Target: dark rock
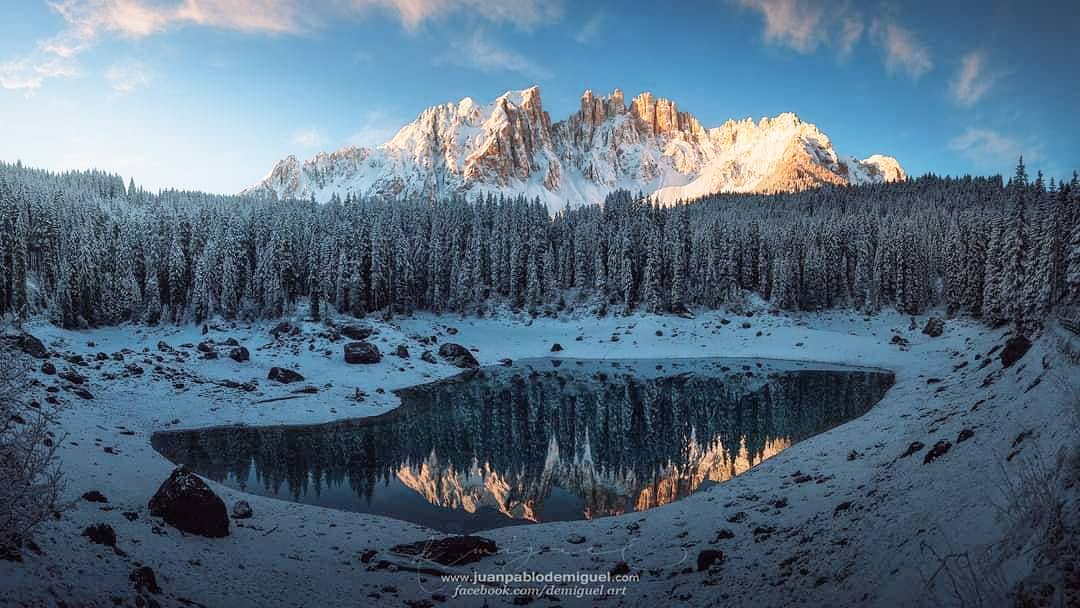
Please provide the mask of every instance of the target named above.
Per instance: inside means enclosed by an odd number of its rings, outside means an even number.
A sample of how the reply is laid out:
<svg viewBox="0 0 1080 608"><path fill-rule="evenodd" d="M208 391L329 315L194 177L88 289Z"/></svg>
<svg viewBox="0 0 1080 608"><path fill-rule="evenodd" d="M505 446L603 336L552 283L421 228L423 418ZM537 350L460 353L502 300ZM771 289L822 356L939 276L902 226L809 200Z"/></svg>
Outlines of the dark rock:
<svg viewBox="0 0 1080 608"><path fill-rule="evenodd" d="M922 331L922 333L931 337L940 337L943 333L945 325L944 319L937 317L930 317L927 321Z"/></svg>
<svg viewBox="0 0 1080 608"><path fill-rule="evenodd" d="M586 538L584 536L577 534L572 534L566 538L566 542L573 544L582 544L586 542Z"/></svg>
<svg viewBox="0 0 1080 608"><path fill-rule="evenodd" d="M134 364L129 364L124 367L126 371L133 375L142 375L144 372L143 368L133 363Z"/></svg>
<svg viewBox="0 0 1080 608"><path fill-rule="evenodd" d="M219 358L219 354L215 351L208 351L210 352L205 352L201 354L201 359L208 360L215 360Z"/></svg>
<svg viewBox="0 0 1080 608"><path fill-rule="evenodd" d="M157 344L157 349L161 352L169 352L173 349L164 341L159 341Z"/></svg>
<svg viewBox="0 0 1080 608"><path fill-rule="evenodd" d="M169 524L185 532L208 537L223 537L229 535L229 522L225 504L204 482L185 467L181 466L175 469L170 476L159 488L149 503L150 515L161 517Z"/></svg>
<svg viewBox="0 0 1080 608"><path fill-rule="evenodd" d="M93 400L93 395L86 388L76 387L71 390L75 395L85 400Z"/></svg>
<svg viewBox="0 0 1080 608"><path fill-rule="evenodd" d="M60 378L64 379L73 384L77 385L81 385L86 381L85 377L71 370L64 370L58 374Z"/></svg>
<svg viewBox="0 0 1080 608"><path fill-rule="evenodd" d="M200 342L196 348L199 352L207 353L215 352L215 343L211 340Z"/></svg>
<svg viewBox="0 0 1080 608"><path fill-rule="evenodd" d="M284 368L276 367L272 367L268 374L268 379L276 381L285 384L304 380L303 376L297 372Z"/></svg>
<svg viewBox="0 0 1080 608"><path fill-rule="evenodd" d="M907 339L897 334L894 334L890 341L893 344L901 346L908 346L909 343Z"/></svg>
<svg viewBox="0 0 1080 608"><path fill-rule="evenodd" d="M160 594L162 590L157 583L154 571L149 566L142 566L133 570L129 576L129 580L132 584L136 591L146 591L153 594Z"/></svg>
<svg viewBox="0 0 1080 608"><path fill-rule="evenodd" d="M290 392L293 394L316 394L320 391L316 386L312 385L308 385Z"/></svg>
<svg viewBox="0 0 1080 608"><path fill-rule="evenodd" d="M396 347L395 355L403 359L410 359L410 354L407 348L404 344L401 344Z"/></svg>
<svg viewBox="0 0 1080 608"><path fill-rule="evenodd" d="M376 345L365 341L349 342L344 347L344 354L345 362L349 364L374 364L380 362L382 357L380 352Z"/></svg>
<svg viewBox="0 0 1080 608"><path fill-rule="evenodd" d="M367 325L359 324L347 324L338 328L338 332L343 336L350 339L358 341L365 340L375 333L375 329Z"/></svg>
<svg viewBox="0 0 1080 608"><path fill-rule="evenodd" d="M278 338L282 335L288 335L293 331L293 327L290 323L286 322L281 322L271 329L270 333L273 337Z"/></svg>
<svg viewBox="0 0 1080 608"><path fill-rule="evenodd" d="M957 444L971 438L974 434L974 431L970 429L964 429L960 431L960 432L957 438Z"/></svg>
<svg viewBox="0 0 1080 608"><path fill-rule="evenodd" d="M550 352L560 352L564 350L561 344L557 343L554 343L551 347Z"/></svg>
<svg viewBox="0 0 1080 608"><path fill-rule="evenodd" d="M439 356L446 360L450 364L460 368L478 368L479 364L473 355L467 349L460 345L453 343L443 343L439 349Z"/></svg>
<svg viewBox="0 0 1080 608"><path fill-rule="evenodd" d="M497 547L495 542L489 539L477 536L468 535L447 537L441 539L420 541L415 543L398 545L391 548L391 552L401 555L415 556L431 560L444 565L462 565L478 561L483 558L497 553Z"/></svg>
<svg viewBox="0 0 1080 608"><path fill-rule="evenodd" d="M924 464L928 464L939 457L947 453L952 446L950 442L942 440L937 442L925 456L924 459Z"/></svg>
<svg viewBox="0 0 1080 608"><path fill-rule="evenodd" d="M499 360L499 364L503 366L508 367L512 365L512 359L508 358L504 358Z"/></svg>
<svg viewBox="0 0 1080 608"><path fill-rule="evenodd" d="M82 536L87 537L91 542L115 548L117 540L116 534L114 530L110 525L101 523L93 525L86 528L82 531Z"/></svg>
<svg viewBox="0 0 1080 608"><path fill-rule="evenodd" d="M103 352L98 352L95 356L95 360L98 361L105 361L109 359L109 355Z"/></svg>
<svg viewBox="0 0 1080 608"><path fill-rule="evenodd" d="M436 364L437 361L434 355L431 351L426 350L422 352L421 357L420 357L422 361L432 364Z"/></svg>
<svg viewBox="0 0 1080 608"><path fill-rule="evenodd" d="M714 549L707 549L700 551L697 557L697 571L705 571L714 564L722 562L724 559L724 555L722 551Z"/></svg>
<svg viewBox="0 0 1080 608"><path fill-rule="evenodd" d="M917 452L923 448L924 444L918 441L913 441L909 446L900 456L902 458L909 456Z"/></svg>
<svg viewBox="0 0 1080 608"><path fill-rule="evenodd" d="M230 358L237 362L246 362L250 360L250 353L246 347L238 346L231 349L229 353Z"/></svg>
<svg viewBox="0 0 1080 608"><path fill-rule="evenodd" d="M41 340L27 333L23 333L19 337L16 343L19 348L26 354L34 358L43 359L48 356L48 352L45 346Z"/></svg>
<svg viewBox="0 0 1080 608"><path fill-rule="evenodd" d="M618 561L615 565L609 572L611 576L621 576L626 575L630 573L630 568L627 562L623 561Z"/></svg>
<svg viewBox="0 0 1080 608"><path fill-rule="evenodd" d="M226 339L223 343L223 345L231 347L237 347L241 345L238 340L231 337Z"/></svg>
<svg viewBox="0 0 1080 608"><path fill-rule="evenodd" d="M42 373L48 375L54 375L57 371L54 364L49 361L45 361L42 365L41 370Z"/></svg>
<svg viewBox="0 0 1080 608"><path fill-rule="evenodd" d="M238 519L245 519L253 517L253 511L249 503L243 500L239 500L233 505L232 512L232 517Z"/></svg>
<svg viewBox="0 0 1080 608"><path fill-rule="evenodd" d="M1009 339L1006 343L999 356L1003 367L1009 367L1025 355L1030 348L1032 344L1028 338L1021 335Z"/></svg>
<svg viewBox="0 0 1080 608"><path fill-rule="evenodd" d="M104 503L108 502L107 498L99 491L95 490L92 490L87 492L82 495L82 499L88 502Z"/></svg>
<svg viewBox="0 0 1080 608"><path fill-rule="evenodd" d="M834 509L834 518L841 512L846 511L850 509L853 503L850 501L845 501L838 504Z"/></svg>
<svg viewBox="0 0 1080 608"><path fill-rule="evenodd" d="M363 551L360 555L360 561L365 564L370 563L373 558L377 555L377 551L373 549L368 549Z"/></svg>

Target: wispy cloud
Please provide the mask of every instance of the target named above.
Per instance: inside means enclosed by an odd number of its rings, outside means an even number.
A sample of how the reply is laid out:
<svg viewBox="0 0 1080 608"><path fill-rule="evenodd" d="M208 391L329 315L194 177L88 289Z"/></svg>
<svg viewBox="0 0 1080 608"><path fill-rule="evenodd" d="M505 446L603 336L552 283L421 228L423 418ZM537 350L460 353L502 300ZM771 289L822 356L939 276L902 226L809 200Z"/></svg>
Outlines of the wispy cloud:
<svg viewBox="0 0 1080 608"><path fill-rule="evenodd" d="M606 18L604 14L599 12L594 14L586 20L574 35L574 40L581 44L587 44L592 41L595 36L599 33L603 26Z"/></svg>
<svg viewBox="0 0 1080 608"><path fill-rule="evenodd" d="M912 31L889 19L876 19L872 25L872 31L875 39L885 52L885 64L890 73L902 72L916 80L933 68L933 63L929 49L924 45Z"/></svg>
<svg viewBox="0 0 1080 608"><path fill-rule="evenodd" d="M395 15L406 29L415 30L428 20L454 13L465 13L485 21L510 24L525 30L556 21L562 17L562 0L183 0L49 0L49 7L63 19L66 27L54 35L39 41L36 48L20 57L0 64L0 86L11 89L38 89L49 78L71 75L72 70L57 70L52 62L58 59L69 60L93 47L104 37L140 39L181 27L203 27L265 35L303 35L341 18L362 18L375 11L387 11Z"/></svg>
<svg viewBox="0 0 1080 608"><path fill-rule="evenodd" d="M515 72L533 80L546 80L553 76L548 70L513 50L502 47L490 40L482 30L476 30L470 37L452 43L450 51L437 58L437 63L446 63L474 69L484 72Z"/></svg>
<svg viewBox="0 0 1080 608"><path fill-rule="evenodd" d="M79 71L72 61L63 58L22 58L0 63L0 88L12 90L23 90L30 93L40 88L46 79L60 77L70 77L78 75Z"/></svg>
<svg viewBox="0 0 1080 608"><path fill-rule="evenodd" d="M406 121L383 110L376 109L368 112L363 118L358 128L346 139L349 145L373 148L385 143L392 138Z"/></svg>
<svg viewBox="0 0 1080 608"><path fill-rule="evenodd" d="M310 128L301 130L293 134L291 141L293 145L308 149L318 148L322 144L323 138L317 129Z"/></svg>
<svg viewBox="0 0 1080 608"><path fill-rule="evenodd" d="M119 93L126 94L131 93L141 88L148 87L154 77L151 71L144 63L137 61L126 61L114 64L107 69L104 76L112 88Z"/></svg>
<svg viewBox="0 0 1080 608"><path fill-rule="evenodd" d="M853 9L850 2L828 2L824 0L734 0L740 7L760 13L764 24L763 38L766 43L785 46L804 54L812 53L821 48L833 48L842 59L848 57L862 38L865 28L862 14Z"/></svg>
<svg viewBox="0 0 1080 608"><path fill-rule="evenodd" d="M965 132L951 139L948 145L950 149L967 158L981 169L1006 170L1022 155L1029 162L1039 160L1042 156L1042 146L1036 141L1023 141L993 130L968 127Z"/></svg>
<svg viewBox="0 0 1080 608"><path fill-rule="evenodd" d="M950 94L954 101L962 106L971 106L985 96L993 86L996 76L988 72L986 54L979 49L968 53L961 58L959 69L950 84Z"/></svg>

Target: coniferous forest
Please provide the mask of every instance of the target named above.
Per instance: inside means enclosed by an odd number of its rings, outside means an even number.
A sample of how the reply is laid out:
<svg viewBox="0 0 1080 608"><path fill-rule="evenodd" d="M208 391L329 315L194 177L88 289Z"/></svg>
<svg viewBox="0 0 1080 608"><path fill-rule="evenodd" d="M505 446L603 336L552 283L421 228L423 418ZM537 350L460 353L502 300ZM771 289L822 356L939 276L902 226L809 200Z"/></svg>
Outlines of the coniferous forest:
<svg viewBox="0 0 1080 608"><path fill-rule="evenodd" d="M65 327L101 326L131 321L154 323L199 322L217 316L229 319L273 318L292 312L399 315L418 310L483 314L497 304L535 313L584 304L601 314L637 310L660 312L735 304L752 292L785 311L842 308L871 312L888 307L914 315L937 305L993 323L1012 322L1023 331L1033 331L1054 307L1080 303L1080 183L1029 176L1021 160L1012 178L918 178L899 183L818 189L777 195L719 195L665 208L623 190L610 195L603 205L569 208L551 217L540 201L500 197L464 200L394 202L337 197L325 204L300 200L277 201L170 190L154 194L103 172L53 173L0 163L0 310L17 319L46 310L52 322Z"/></svg>

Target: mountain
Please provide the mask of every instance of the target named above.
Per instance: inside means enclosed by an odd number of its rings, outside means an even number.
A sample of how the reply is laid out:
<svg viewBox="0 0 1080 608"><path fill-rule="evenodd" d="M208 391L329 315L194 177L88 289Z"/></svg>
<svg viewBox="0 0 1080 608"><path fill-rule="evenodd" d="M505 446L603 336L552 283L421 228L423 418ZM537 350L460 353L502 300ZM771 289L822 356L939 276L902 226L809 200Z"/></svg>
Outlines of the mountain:
<svg viewBox="0 0 1080 608"><path fill-rule="evenodd" d="M539 196L553 211L564 206L598 202L615 188L646 192L666 203L722 192L773 192L797 190L828 184L858 184L906 179L904 171L893 157L875 155L863 160L837 155L828 137L790 112L770 119L733 121L708 129L672 101L643 92L626 104L620 89L603 98L586 90L576 113L554 124L543 107L538 86L524 90L507 92L488 105L480 105L470 98L428 108L387 142L375 148L348 147L301 162L293 155L278 162L269 174L243 194L287 198L311 198L324 202L336 194L343 197L348 193L397 199L442 197L488 192Z"/></svg>

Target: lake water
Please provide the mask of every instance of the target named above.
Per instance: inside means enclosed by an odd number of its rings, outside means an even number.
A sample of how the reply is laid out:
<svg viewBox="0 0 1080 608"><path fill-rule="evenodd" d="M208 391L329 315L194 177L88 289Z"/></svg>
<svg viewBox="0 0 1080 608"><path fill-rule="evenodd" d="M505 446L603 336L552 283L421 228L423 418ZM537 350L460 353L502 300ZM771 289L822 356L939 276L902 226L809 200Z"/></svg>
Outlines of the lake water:
<svg viewBox="0 0 1080 608"><path fill-rule="evenodd" d="M215 428L154 433L152 446L170 460L218 482L250 493L338 509L385 515L448 532L463 533L514 524L591 518L642 510L666 504L737 475L798 442L867 412L893 384L893 374L880 370L783 361L724 358L632 361L528 360L506 367L487 368L446 380L398 391L402 405L384 415L317 425Z"/></svg>

